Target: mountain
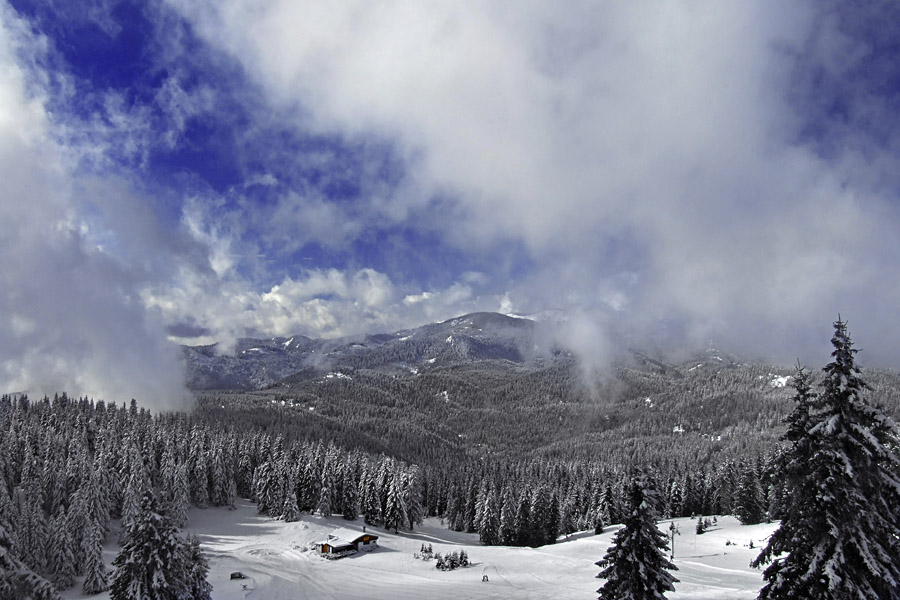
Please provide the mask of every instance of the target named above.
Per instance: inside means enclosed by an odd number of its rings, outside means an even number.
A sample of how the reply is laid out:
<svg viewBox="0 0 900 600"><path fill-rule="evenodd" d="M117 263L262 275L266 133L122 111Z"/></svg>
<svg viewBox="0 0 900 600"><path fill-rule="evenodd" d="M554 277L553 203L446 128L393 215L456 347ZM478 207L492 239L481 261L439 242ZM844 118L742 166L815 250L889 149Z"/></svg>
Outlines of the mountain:
<svg viewBox="0 0 900 600"><path fill-rule="evenodd" d="M205 411L236 410L244 418L291 435L303 434L374 452L388 452L414 462L428 462L446 453L590 459L599 455L626 465L656 457L682 463L708 463L720 455L735 456L767 451L775 446L791 406L790 367L750 361L714 348L685 354L677 361L623 345L621 354L601 373L588 372L574 355L552 342L555 324L489 313L476 313L395 333L322 340L302 337L239 340L233 353L220 355L212 346L184 348L190 383ZM895 372L869 371L865 375L890 415L900 415L900 379Z"/></svg>
<svg viewBox="0 0 900 600"><path fill-rule="evenodd" d="M244 390L261 389L275 384L285 378L314 378L326 373L360 368L410 373L429 366L456 364L486 360L502 360L523 364L542 355L552 356L552 348L536 345L536 322L494 313L474 313L442 322L388 334L354 336L330 340L314 339L299 335L266 339L240 338L232 353L220 353L217 345L183 347L188 387L195 390Z"/></svg>

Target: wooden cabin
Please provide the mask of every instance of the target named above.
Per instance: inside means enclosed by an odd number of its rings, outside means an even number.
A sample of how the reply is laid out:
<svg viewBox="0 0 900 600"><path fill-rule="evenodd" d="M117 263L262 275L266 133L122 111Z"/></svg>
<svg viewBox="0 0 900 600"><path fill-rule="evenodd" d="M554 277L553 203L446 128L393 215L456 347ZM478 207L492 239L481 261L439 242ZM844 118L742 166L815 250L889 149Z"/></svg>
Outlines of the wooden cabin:
<svg viewBox="0 0 900 600"><path fill-rule="evenodd" d="M346 528L341 528L328 535L328 539L315 544L316 550L322 555L331 558L336 558L360 551L370 551L376 549L378 536L371 533L357 531Z"/></svg>

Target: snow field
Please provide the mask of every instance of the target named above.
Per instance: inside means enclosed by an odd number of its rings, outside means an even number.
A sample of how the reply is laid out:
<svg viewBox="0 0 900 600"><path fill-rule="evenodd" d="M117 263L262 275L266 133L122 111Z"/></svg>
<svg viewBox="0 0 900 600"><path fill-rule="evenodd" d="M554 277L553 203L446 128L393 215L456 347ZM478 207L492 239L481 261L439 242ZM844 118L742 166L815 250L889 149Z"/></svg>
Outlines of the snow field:
<svg viewBox="0 0 900 600"><path fill-rule="evenodd" d="M604 556L617 526L597 536L585 531L560 540L557 544L539 548L481 547L477 535L449 531L436 519L428 519L414 532L394 533L371 527L366 529L379 535L379 549L334 561L319 558L311 548L338 527L362 528L362 521L348 522L337 516L329 518L305 515L296 523L285 523L257 514L255 504L239 499L236 510L220 508L193 509L185 533L197 533L210 563L209 579L215 600L423 600L497 599L558 600L594 598L596 589L602 585L595 562ZM741 526L734 517L718 517L718 524L697 537L694 519L674 519L680 533L675 539L676 591L666 596L674 600L731 600L755 598L762 584L761 572L748 566L777 525ZM413 558L424 542L443 554L464 548L473 564L453 571L437 571L433 562ZM108 600L108 593L91 596L80 594L81 579L74 588L62 594L64 598ZM113 540L105 548L108 569L119 549ZM248 579L229 580L232 571L241 571ZM659 527L667 532L670 521L663 521ZM481 582L486 573L490 581Z"/></svg>

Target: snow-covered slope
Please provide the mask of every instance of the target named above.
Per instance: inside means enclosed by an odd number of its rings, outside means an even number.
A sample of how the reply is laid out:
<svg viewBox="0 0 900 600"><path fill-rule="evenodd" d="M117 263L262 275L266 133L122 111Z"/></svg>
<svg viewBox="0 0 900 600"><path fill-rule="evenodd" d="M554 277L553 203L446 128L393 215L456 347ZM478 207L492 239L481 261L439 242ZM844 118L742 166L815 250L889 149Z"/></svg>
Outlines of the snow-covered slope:
<svg viewBox="0 0 900 600"><path fill-rule="evenodd" d="M264 600L298 599L343 600L456 600L469 598L500 599L559 600L592 598L602 581L595 577L599 569L593 564L604 555L616 528L597 536L584 532L542 548L482 547L476 536L449 531L434 519L427 520L414 532L390 533L378 528L367 528L380 536L378 550L334 561L323 560L312 551L313 544L338 527L362 528L362 521L348 522L339 517L327 518L306 515L297 523L285 523L257 514L254 504L241 500L236 510L218 509L192 510L189 531L198 534L211 566L209 580L214 586L213 597L217 600L259 599ZM761 573L748 566L776 525L740 526L733 517L720 517L717 525L698 537L695 533L696 520L676 519L680 534L676 537L675 562L678 567L676 591L666 596L676 600L698 599L723 600L755 598L762 583ZM413 558L424 542L441 554L464 548L473 564L447 573L437 570L432 562ZM65 599L83 598L78 587L64 594ZM248 579L230 580L232 571L244 572ZM109 564L118 548L110 544L106 556ZM89 598L108 600L108 593ZM669 521L660 525L667 530ZM752 539L755 549L748 548Z"/></svg>

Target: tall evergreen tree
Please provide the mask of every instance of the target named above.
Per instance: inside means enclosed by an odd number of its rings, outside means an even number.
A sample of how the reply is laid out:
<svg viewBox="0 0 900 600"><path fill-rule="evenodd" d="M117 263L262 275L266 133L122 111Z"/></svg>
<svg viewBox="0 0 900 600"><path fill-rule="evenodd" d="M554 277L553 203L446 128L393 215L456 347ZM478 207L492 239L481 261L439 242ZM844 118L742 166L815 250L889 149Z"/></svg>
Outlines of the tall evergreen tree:
<svg viewBox="0 0 900 600"><path fill-rule="evenodd" d="M394 473L388 485L388 489L387 500L384 515L384 527L388 529L394 529L395 533L407 524L408 520L407 508L403 496L402 481L399 473Z"/></svg>
<svg viewBox="0 0 900 600"><path fill-rule="evenodd" d="M511 486L506 486L503 493L500 515L498 537L498 544L505 545L511 545L515 544L517 539L516 516L518 503L514 494Z"/></svg>
<svg viewBox="0 0 900 600"><path fill-rule="evenodd" d="M479 500L477 511L478 519L477 525L481 542L485 545L496 545L500 543L499 531L500 529L500 507L498 503L498 497L494 489L490 488L485 490Z"/></svg>
<svg viewBox="0 0 900 600"><path fill-rule="evenodd" d="M300 511L297 502L296 495L293 488L289 488L286 494L281 512L281 518L286 522L295 522L300 520Z"/></svg>
<svg viewBox="0 0 900 600"><path fill-rule="evenodd" d="M12 541L4 527L0 524L0 598L11 599L28 598L32 600L59 600L60 595L50 582L34 573L20 560L13 554Z"/></svg>
<svg viewBox="0 0 900 600"><path fill-rule="evenodd" d="M753 565L758 566L772 562L764 573L765 584L759 595L760 600L793 599L835 600L847 598L870 600L900 597L900 461L897 454L898 429L882 411L868 403L863 394L869 388L861 378L854 357L856 353L844 322L840 318L834 324L832 361L824 368L825 376L818 399L809 390L808 379L798 374L795 386L797 404L789 419L788 439L792 444L787 462L782 469L788 500L783 508L783 521Z"/></svg>
<svg viewBox="0 0 900 600"><path fill-rule="evenodd" d="M665 592L674 590L674 583L679 582L668 571L678 569L666 557L668 546L666 536L658 528L656 522L660 502L655 491L646 476L638 476L632 479L629 493L630 511L624 521L624 527L615 534L612 545L602 560L596 563L602 570L597 577L606 579L606 583L597 591L601 600L663 600Z"/></svg>
<svg viewBox="0 0 900 600"><path fill-rule="evenodd" d="M152 492L147 490L141 498L140 509L131 523L123 546L112 563L116 568L110 590L110 600L177 600L186 587L188 578L181 541L177 535L176 529L168 519L155 512L156 508Z"/></svg>
<svg viewBox="0 0 900 600"><path fill-rule="evenodd" d="M187 465L183 463L175 467L174 476L172 480L172 487L166 509L166 513L176 527L183 527L187 524L190 505L190 489L187 476Z"/></svg>
<svg viewBox="0 0 900 600"><path fill-rule="evenodd" d="M199 539L195 536L190 536L183 545L184 559L187 573L185 590L179 599L202 600L211 600L211 594L213 587L207 580L209 565L206 558L201 551Z"/></svg>
<svg viewBox="0 0 900 600"><path fill-rule="evenodd" d="M741 523L745 525L761 523L765 517L766 513L764 494L759 479L752 465L746 463L741 470L741 477L735 494L734 511Z"/></svg>
<svg viewBox="0 0 900 600"><path fill-rule="evenodd" d="M48 559L48 573L53 583L58 590L64 590L73 586L76 574L75 556L73 542L67 524L68 520L64 507L59 506L56 516L51 525L51 534L50 543L47 549Z"/></svg>
<svg viewBox="0 0 900 600"><path fill-rule="evenodd" d="M343 496L341 504L343 517L347 520L356 520L359 513L359 509L358 488L356 483L353 479L351 469L345 468L344 472L343 487L342 485Z"/></svg>
<svg viewBox="0 0 900 600"><path fill-rule="evenodd" d="M83 539L85 562L85 579L82 586L82 591L89 595L100 593L109 588L108 578L103 557L103 544L101 527L95 523L88 522L88 529Z"/></svg>

